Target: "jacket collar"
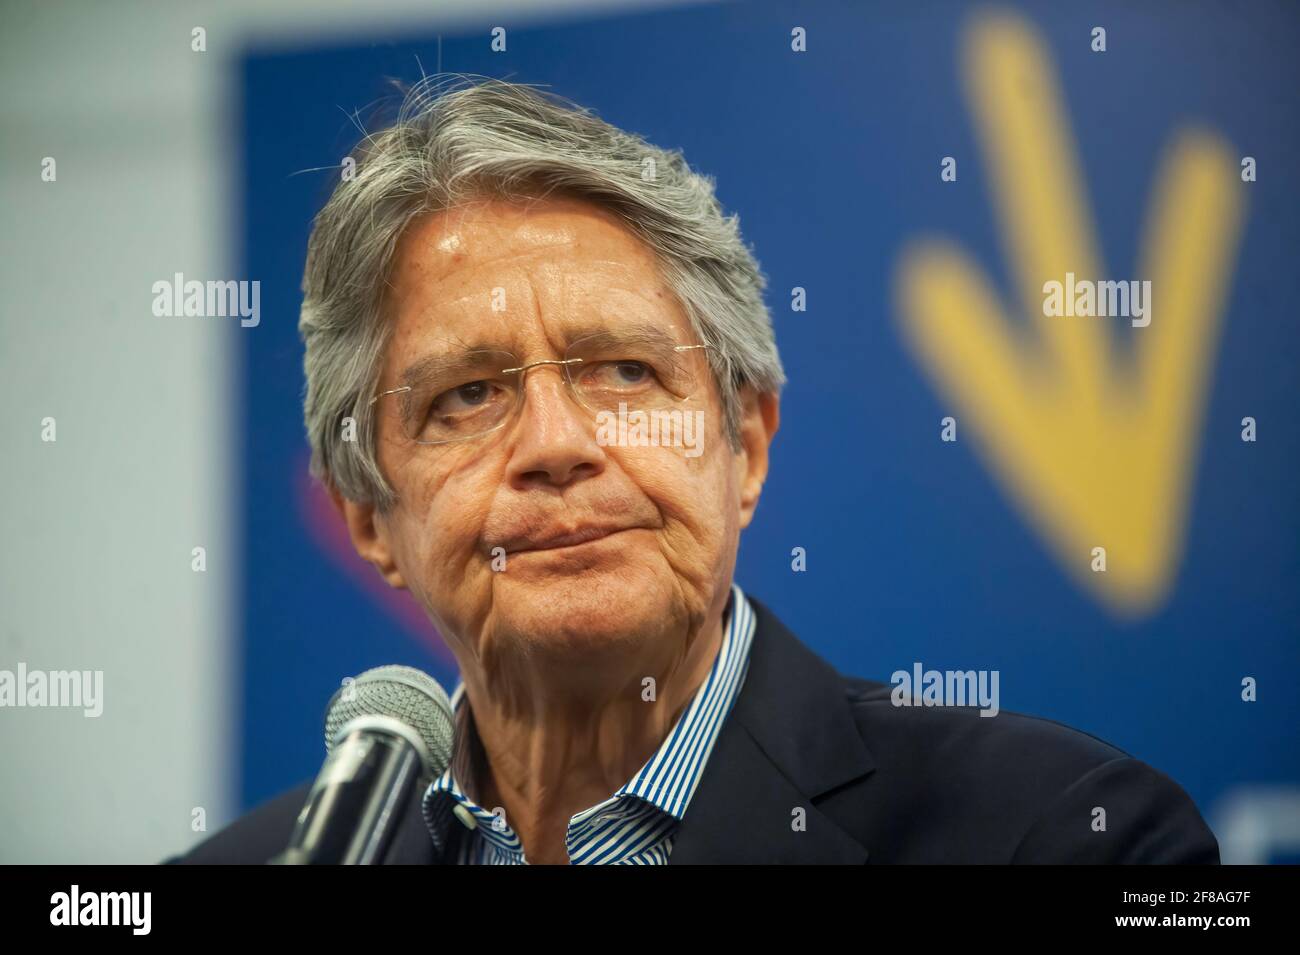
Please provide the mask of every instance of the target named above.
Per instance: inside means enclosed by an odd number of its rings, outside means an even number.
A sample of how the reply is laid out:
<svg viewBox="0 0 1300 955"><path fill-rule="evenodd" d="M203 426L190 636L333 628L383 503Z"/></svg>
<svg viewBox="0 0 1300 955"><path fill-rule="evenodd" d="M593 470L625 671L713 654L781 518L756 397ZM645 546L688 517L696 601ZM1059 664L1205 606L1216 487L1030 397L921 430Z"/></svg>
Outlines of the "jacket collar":
<svg viewBox="0 0 1300 955"><path fill-rule="evenodd" d="M843 677L797 639L763 603L746 594L757 616L747 675L733 709L724 724L673 843L669 864L730 863L825 863L860 864L868 860L868 850L813 805L819 796L871 774L875 762L860 736L847 701ZM408 804L407 814L386 859L386 864L451 864L456 860L463 827L449 815L436 820L434 840L421 812L422 788ZM801 809L802 830L794 827Z"/></svg>
<svg viewBox="0 0 1300 955"><path fill-rule="evenodd" d="M689 810L674 840L669 864L778 862L794 864L817 862L860 864L867 860L868 850L815 807L814 801L825 793L866 776L874 770L875 762L860 736L847 701L843 677L799 641L767 607L750 595L757 619L748 675L733 711L720 734ZM802 809L802 831L796 826Z"/></svg>

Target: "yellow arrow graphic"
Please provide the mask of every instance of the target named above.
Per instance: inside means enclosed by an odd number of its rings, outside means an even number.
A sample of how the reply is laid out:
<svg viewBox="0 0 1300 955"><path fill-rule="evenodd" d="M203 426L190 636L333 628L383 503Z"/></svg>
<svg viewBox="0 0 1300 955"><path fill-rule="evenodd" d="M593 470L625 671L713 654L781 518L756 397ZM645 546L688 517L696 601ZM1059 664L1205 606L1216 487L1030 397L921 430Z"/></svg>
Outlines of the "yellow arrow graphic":
<svg viewBox="0 0 1300 955"><path fill-rule="evenodd" d="M973 20L965 39L964 73L1015 288L1034 333L1027 342L1010 320L991 282L969 255L941 238L922 241L905 250L896 275L900 322L906 341L948 402L965 433L974 433L981 455L1070 574L1119 615L1133 616L1154 611L1168 594L1182 549L1188 490L1226 291L1239 241L1243 205L1236 161L1226 141L1205 130L1180 131L1159 167L1137 275L1103 273L1076 153L1047 51L1028 23L1004 13ZM1087 280L1151 280L1150 325L1134 329L1132 361L1117 361L1109 325L1129 324L1121 318L1043 316L1044 282L1065 280L1068 272ZM1106 572L1092 570L1095 547L1106 548Z"/></svg>

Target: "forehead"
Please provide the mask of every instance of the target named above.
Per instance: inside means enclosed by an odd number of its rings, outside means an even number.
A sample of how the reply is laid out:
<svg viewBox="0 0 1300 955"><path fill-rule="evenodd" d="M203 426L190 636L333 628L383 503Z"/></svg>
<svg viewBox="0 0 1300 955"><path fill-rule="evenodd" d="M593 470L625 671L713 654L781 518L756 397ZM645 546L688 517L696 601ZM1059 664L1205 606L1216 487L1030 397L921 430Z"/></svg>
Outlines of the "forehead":
<svg viewBox="0 0 1300 955"><path fill-rule="evenodd" d="M406 231L398 246L387 299L395 353L427 350L436 341L491 341L518 349L543 339L561 343L571 331L616 327L621 323L657 325L680 336L688 333L688 323L669 288L662 280L653 251L608 211L568 197L522 202L488 199L421 218Z"/></svg>

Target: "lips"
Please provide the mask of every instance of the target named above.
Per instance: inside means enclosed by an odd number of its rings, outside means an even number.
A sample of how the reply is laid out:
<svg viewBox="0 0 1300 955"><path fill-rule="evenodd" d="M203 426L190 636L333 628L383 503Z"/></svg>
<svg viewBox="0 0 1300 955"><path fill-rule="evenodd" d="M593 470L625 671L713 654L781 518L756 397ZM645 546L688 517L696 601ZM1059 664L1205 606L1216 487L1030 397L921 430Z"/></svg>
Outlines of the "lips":
<svg viewBox="0 0 1300 955"><path fill-rule="evenodd" d="M507 553L518 553L569 547L601 539L626 530L635 529L627 526L586 525L571 529L565 529L531 534L503 543Z"/></svg>

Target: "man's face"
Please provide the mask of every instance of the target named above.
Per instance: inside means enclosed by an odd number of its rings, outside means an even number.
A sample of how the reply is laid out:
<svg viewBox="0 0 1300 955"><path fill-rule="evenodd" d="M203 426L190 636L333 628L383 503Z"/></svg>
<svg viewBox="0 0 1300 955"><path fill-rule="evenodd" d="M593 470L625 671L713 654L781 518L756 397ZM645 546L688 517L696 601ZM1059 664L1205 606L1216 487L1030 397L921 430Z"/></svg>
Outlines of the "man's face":
<svg viewBox="0 0 1300 955"><path fill-rule="evenodd" d="M377 402L378 460L399 501L382 515L350 502L345 507L358 549L395 585L408 587L425 607L463 665L473 660L491 676L525 658L586 680L603 668L624 672L630 657L652 664L684 655L688 647L663 645L697 629L725 603L741 527L748 523L766 467L766 450L734 452L726 438L720 398L703 349L678 354L699 385L682 408L703 413L699 447L619 446L598 440L596 415L573 400L560 365L538 365L523 377L523 406L499 429L472 439L434 445L414 444L402 422L398 394ZM392 329L378 391L400 388L408 371L427 359L484 347L513 352L519 364L563 358L570 343L595 331L617 332L650 325L682 345L700 343L675 297L661 281L652 252L610 214L577 200L550 199L527 205L490 200L427 217L410 227L399 246L387 302ZM746 434L763 430L751 399ZM460 408L482 396L472 389L452 396ZM581 659L581 673L563 667Z"/></svg>

